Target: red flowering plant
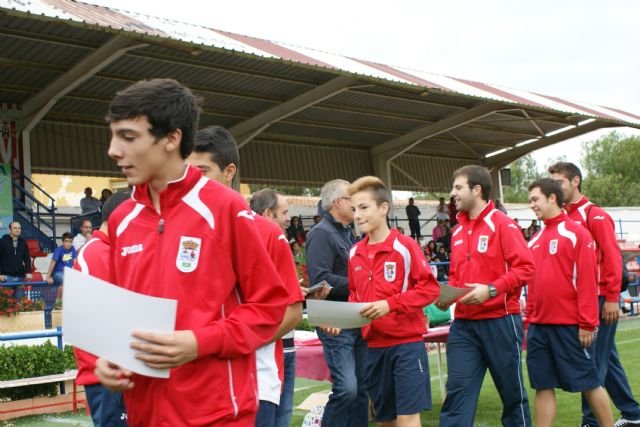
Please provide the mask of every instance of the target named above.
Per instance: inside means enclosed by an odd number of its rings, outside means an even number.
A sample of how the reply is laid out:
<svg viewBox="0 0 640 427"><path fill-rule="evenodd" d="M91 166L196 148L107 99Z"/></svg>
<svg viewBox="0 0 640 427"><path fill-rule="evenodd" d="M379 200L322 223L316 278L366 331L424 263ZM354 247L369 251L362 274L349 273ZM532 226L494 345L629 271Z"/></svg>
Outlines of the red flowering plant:
<svg viewBox="0 0 640 427"><path fill-rule="evenodd" d="M43 310L43 301L34 301L25 296L18 300L14 297L15 290L10 288L0 288L0 316L10 316L18 313L18 312ZM30 290L31 286L25 286L25 290Z"/></svg>

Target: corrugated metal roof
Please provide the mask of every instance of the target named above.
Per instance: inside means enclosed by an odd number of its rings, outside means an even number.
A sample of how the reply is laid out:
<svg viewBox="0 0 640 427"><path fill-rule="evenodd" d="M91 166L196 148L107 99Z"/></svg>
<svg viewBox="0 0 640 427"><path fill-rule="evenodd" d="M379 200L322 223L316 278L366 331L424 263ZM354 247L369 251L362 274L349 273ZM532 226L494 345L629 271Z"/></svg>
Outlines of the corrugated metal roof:
<svg viewBox="0 0 640 427"><path fill-rule="evenodd" d="M451 171L468 162L489 164L485 156L503 148L514 148L525 140L577 124L594 115L603 126L624 124L640 128L640 117L628 113L495 86L395 67L177 22L65 0L0 0L0 102L24 103L115 37L123 35L137 45L61 97L31 133L33 171L118 175L106 153L108 130L103 119L112 95L139 79L155 77L175 78L189 87L204 100L200 126L219 125L231 128L316 89L338 77L353 76L351 87L309 101L305 107L292 109L259 127L252 142L241 148L243 181L318 184L338 176L350 179L373 173L371 153L383 144L464 113L488 101L502 109L487 116L477 117L423 140L392 161L393 189L423 189L415 180L434 189L447 189Z"/></svg>
<svg viewBox="0 0 640 427"><path fill-rule="evenodd" d="M241 52L265 58L277 58L323 68L339 70L362 76L461 94L478 98L550 109L583 115L609 119L636 125L640 125L640 117L614 109L537 94L520 90L477 82L400 67L386 65L278 42L269 41L156 17L67 0L33 0L28 2L16 0L0 0L0 7L21 12L83 23L99 27L116 29L134 33L181 41L193 44Z"/></svg>

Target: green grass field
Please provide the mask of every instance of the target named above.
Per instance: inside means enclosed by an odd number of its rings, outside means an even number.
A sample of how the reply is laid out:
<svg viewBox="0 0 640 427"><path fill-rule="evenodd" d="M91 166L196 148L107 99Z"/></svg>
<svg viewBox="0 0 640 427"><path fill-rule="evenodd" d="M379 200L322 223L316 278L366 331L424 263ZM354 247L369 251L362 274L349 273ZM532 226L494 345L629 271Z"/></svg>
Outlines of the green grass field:
<svg viewBox="0 0 640 427"><path fill-rule="evenodd" d="M635 397L640 399L640 363L638 362L640 354L640 318L625 319L620 322L616 337L617 347ZM493 427L501 426L500 419L502 409L501 402L490 375L486 375L482 389L475 422L475 427ZM581 408L580 395L556 391L558 410L554 425L565 427L579 426L581 419ZM296 390L294 402L294 413L290 426L300 426L307 412L295 409L308 395L314 392L330 390L330 383L298 379L296 383ZM439 391L436 359L438 354L434 351L429 353L433 410L423 412L421 416L423 426L438 426L439 413L442 405L439 400ZM533 414L534 391L530 389L523 355L523 363L525 382L527 386L531 408ZM614 420L618 419L619 413L612 407L614 411ZM443 353L443 362L446 371L446 359Z"/></svg>
<svg viewBox="0 0 640 427"><path fill-rule="evenodd" d="M640 398L640 365L638 361L640 353L640 317L621 321L618 328L617 339L618 350L636 398ZM501 403L490 376L486 376L482 390L475 423L475 427L500 427ZM34 427L51 426L92 426L91 420L83 415L76 415L68 414L31 417L26 417L10 421L3 422L2 426L30 426ZM556 393L558 408L555 425L563 427L578 426L581 419L580 396L559 391ZM315 381L298 378L296 382L296 390L294 400L294 412L290 426L301 426L303 419L307 412L295 408L313 392L330 390L330 383ZM424 412L421 417L423 426L437 426L441 404L439 400L439 394L436 359L435 351L429 354L430 359L431 387L434 404L433 410ZM535 392L529 389L529 398L532 406ZM619 415L614 407L614 416L616 420ZM524 365L526 385L528 385L528 379ZM443 360L446 368L446 361L443 354Z"/></svg>

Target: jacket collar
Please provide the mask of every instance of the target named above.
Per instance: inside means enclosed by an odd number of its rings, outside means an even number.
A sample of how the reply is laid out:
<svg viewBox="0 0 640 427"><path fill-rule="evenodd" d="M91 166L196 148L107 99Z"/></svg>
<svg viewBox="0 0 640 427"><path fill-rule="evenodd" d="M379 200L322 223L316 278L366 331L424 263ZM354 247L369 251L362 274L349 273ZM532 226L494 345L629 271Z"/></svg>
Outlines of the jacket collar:
<svg viewBox="0 0 640 427"><path fill-rule="evenodd" d="M108 235L98 230L94 230L92 233L91 238L95 238L103 242L108 245L110 245L110 239Z"/></svg>
<svg viewBox="0 0 640 427"><path fill-rule="evenodd" d="M397 229L391 229L390 233L384 241L376 244L379 249L379 252L391 252L393 249L393 245L398 235ZM369 247L369 235L366 235L357 248L359 248L359 252L365 256L367 256Z"/></svg>
<svg viewBox="0 0 640 427"><path fill-rule="evenodd" d="M178 179L174 181L170 181L165 189L160 192L160 211L162 212L178 204L181 199L189 192L202 176L202 172L197 168L191 165L186 165L183 175ZM150 196L148 182L138 186L134 186L131 197L134 201L155 210Z"/></svg>
<svg viewBox="0 0 640 427"><path fill-rule="evenodd" d="M489 214L495 210L494 202L490 200L487 204L479 214L477 218L475 218L476 223L480 222L480 221L485 219ZM471 221L468 215L468 212L464 211L460 211L457 216L459 222L467 226Z"/></svg>
<svg viewBox="0 0 640 427"><path fill-rule="evenodd" d="M583 195L581 195L580 199L577 201L573 203L567 204L564 205L564 209L565 209L567 213L570 213L589 203L589 200Z"/></svg>
<svg viewBox="0 0 640 427"><path fill-rule="evenodd" d="M340 231L350 230L350 228L349 227L344 225L340 222L335 219L329 212L325 211L324 214L324 219L328 221L328 223Z"/></svg>
<svg viewBox="0 0 640 427"><path fill-rule="evenodd" d="M567 219L567 215L563 210L559 215L555 216L555 217L544 220L544 222L545 226L553 226L558 224L563 221Z"/></svg>

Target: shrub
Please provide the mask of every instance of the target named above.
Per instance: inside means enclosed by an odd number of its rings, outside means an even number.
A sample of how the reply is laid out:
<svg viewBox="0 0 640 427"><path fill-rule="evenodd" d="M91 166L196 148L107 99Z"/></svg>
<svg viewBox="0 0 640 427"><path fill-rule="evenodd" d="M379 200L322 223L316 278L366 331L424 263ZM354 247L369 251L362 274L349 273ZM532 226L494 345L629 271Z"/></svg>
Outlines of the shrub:
<svg viewBox="0 0 640 427"><path fill-rule="evenodd" d="M311 332L315 331L315 327L310 325L309 324L307 319L305 318L303 318L301 322L297 325L295 329L298 330L313 331Z"/></svg>
<svg viewBox="0 0 640 427"><path fill-rule="evenodd" d="M55 346L48 341L41 345L20 345L0 347L0 381L60 374L67 370L76 369L76 365L72 347L66 346L62 352ZM4 389L0 389L0 400L16 400L44 396L55 396L57 392L57 383L52 383Z"/></svg>

